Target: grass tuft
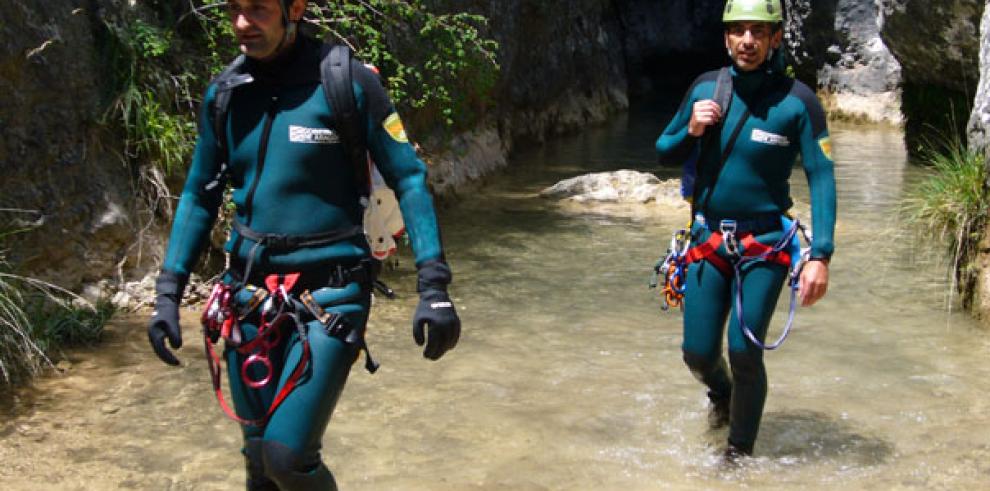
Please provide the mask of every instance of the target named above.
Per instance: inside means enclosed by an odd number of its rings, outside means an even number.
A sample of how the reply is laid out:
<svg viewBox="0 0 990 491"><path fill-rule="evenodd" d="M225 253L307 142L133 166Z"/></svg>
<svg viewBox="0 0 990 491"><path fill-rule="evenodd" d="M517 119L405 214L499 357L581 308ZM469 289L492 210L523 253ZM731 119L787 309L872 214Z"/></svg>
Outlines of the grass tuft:
<svg viewBox="0 0 990 491"><path fill-rule="evenodd" d="M986 154L969 149L959 138L943 138L939 141L926 143L921 154L924 161L931 169L931 175L909 191L903 205L903 211L909 222L914 224L920 236L942 245L953 272L954 289L960 291L964 308L970 308L976 280L975 261L981 239L987 225L990 208Z"/></svg>
<svg viewBox="0 0 990 491"><path fill-rule="evenodd" d="M112 304L103 300L94 305L77 295L51 283L14 273L11 265L7 259L4 240L23 229L0 230L0 389L26 383L52 366L52 357L66 347L93 343L100 339L105 324L115 312Z"/></svg>

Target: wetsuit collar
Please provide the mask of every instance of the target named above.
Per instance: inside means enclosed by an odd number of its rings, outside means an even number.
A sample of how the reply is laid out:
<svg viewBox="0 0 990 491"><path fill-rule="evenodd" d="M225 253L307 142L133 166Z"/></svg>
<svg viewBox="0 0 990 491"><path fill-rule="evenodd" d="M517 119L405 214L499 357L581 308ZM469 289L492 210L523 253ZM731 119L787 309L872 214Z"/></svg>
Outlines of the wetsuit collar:
<svg viewBox="0 0 990 491"><path fill-rule="evenodd" d="M760 69L749 71L741 71L734 64L730 70L733 80L733 88L740 96L745 97L754 95L762 87L768 76L764 70Z"/></svg>
<svg viewBox="0 0 990 491"><path fill-rule="evenodd" d="M261 82L276 85L288 85L307 84L320 81L320 43L314 39L300 33L296 37L294 42L274 59L262 61L249 58L245 64L245 69Z"/></svg>

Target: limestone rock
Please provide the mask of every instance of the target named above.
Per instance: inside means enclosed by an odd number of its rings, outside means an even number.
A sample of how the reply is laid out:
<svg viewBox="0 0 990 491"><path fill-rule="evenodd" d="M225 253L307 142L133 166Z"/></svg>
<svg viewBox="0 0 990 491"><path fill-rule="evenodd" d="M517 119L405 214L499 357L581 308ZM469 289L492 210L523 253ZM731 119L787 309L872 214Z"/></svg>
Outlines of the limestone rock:
<svg viewBox="0 0 990 491"><path fill-rule="evenodd" d="M676 179L663 181L650 173L627 170L609 172L593 173L563 180L541 191L540 195L544 197L579 203L632 203L639 204L658 203L677 206L683 201L680 196L680 181Z"/></svg>
<svg viewBox="0 0 990 491"><path fill-rule="evenodd" d="M985 0L882 0L884 18L882 32L883 39L902 66L902 100L905 116L905 138L909 152L916 153L931 138L940 135L965 133L974 91L979 84L980 70L978 64L980 57L980 23L985 7Z"/></svg>
<svg viewBox="0 0 990 491"><path fill-rule="evenodd" d="M880 35L883 24L883 13L874 0L826 0L814 2L814 9L809 0L792 0L788 2L789 12L786 41L799 78L817 80L817 87L828 95L827 109L847 116L868 121L898 124L902 122L900 98L901 66L886 45Z"/></svg>
<svg viewBox="0 0 990 491"><path fill-rule="evenodd" d="M986 149L990 144L990 9L985 9L980 29L980 46L979 65L980 79L974 101L973 109L968 124L968 141L972 149Z"/></svg>
<svg viewBox="0 0 990 491"><path fill-rule="evenodd" d="M979 27L986 0L881 0L882 10L882 36L903 67L905 82L929 84L962 92L971 91L976 81L980 46Z"/></svg>
<svg viewBox="0 0 990 491"><path fill-rule="evenodd" d="M488 125L454 136L449 143L450 149L437 157L423 157L428 164L431 189L438 195L452 195L478 181L484 176L507 165L508 143L502 139L494 125Z"/></svg>

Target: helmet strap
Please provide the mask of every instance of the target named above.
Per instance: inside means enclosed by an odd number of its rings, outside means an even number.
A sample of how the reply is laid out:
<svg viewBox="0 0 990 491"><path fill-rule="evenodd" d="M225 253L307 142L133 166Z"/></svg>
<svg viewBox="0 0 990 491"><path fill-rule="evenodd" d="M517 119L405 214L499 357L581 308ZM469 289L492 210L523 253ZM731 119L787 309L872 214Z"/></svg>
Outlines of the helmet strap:
<svg viewBox="0 0 990 491"><path fill-rule="evenodd" d="M285 29L284 30L283 36L275 50L276 57L294 38L298 29L298 22L289 20L288 15L288 8L292 2L291 0L287 2L281 2L282 12L281 11L283 25Z"/></svg>

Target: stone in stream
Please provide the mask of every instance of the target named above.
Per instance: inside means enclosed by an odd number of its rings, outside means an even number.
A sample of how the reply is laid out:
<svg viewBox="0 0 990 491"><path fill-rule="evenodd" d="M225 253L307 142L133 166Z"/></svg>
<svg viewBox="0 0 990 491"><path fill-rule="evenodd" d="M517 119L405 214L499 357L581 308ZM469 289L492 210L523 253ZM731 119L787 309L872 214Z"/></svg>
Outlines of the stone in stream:
<svg viewBox="0 0 990 491"><path fill-rule="evenodd" d="M680 179L661 180L651 173L627 170L587 174L563 180L540 192L540 196L579 203L608 203L647 204L654 203L677 207L682 207L686 205L680 194Z"/></svg>

